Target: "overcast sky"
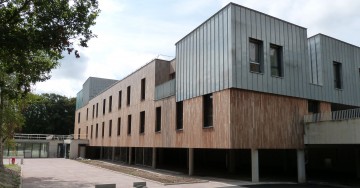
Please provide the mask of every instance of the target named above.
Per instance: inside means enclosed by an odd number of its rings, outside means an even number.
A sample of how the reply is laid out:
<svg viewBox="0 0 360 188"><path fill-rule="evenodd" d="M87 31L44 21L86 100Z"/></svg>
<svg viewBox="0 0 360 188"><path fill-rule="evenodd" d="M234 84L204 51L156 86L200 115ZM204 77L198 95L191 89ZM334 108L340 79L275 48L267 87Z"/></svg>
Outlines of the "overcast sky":
<svg viewBox="0 0 360 188"><path fill-rule="evenodd" d="M119 80L153 59L159 56L166 59L171 59L175 57L175 43L230 2L236 3L307 28L309 37L318 33L322 33L355 45L360 46L360 38L358 33L360 29L360 0L354 0L239 0L150 0L99 0L101 12L92 31L99 36L89 42L89 47L80 49L81 58L77 59L72 55L65 55L60 67L52 71L52 78L45 82L36 84L33 88L34 93L55 93L69 97L74 97L88 77L99 77Z"/></svg>

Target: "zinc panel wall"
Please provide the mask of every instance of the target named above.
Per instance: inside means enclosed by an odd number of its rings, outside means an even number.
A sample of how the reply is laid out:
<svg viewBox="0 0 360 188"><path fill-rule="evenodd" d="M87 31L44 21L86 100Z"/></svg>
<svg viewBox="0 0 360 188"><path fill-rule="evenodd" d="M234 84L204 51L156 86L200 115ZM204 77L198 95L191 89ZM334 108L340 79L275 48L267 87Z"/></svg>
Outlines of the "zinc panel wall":
<svg viewBox="0 0 360 188"><path fill-rule="evenodd" d="M312 71L312 76L317 75L318 79L323 81L321 87L317 86L310 86L311 92L315 95L311 95L311 99L326 101L334 103L344 104L356 106L360 106L360 79L359 66L360 48L321 34L308 38L309 49L317 49L309 51L310 57L317 56L317 66L323 68L316 71ZM335 89L334 83L333 62L335 61L341 63L341 71L342 89Z"/></svg>
<svg viewBox="0 0 360 188"><path fill-rule="evenodd" d="M234 70L236 75L235 83L237 88L290 96L301 97L307 97L306 86L309 81L307 74L307 58L303 58L307 53L307 45L306 47L307 38L306 29L258 12L244 7L234 5L232 10L234 11L235 29L232 40L236 41L235 48L236 57ZM263 66L262 73L256 73L250 72L249 61L249 39L251 38L258 40L262 42L262 57ZM270 49L270 44L274 44L283 47L283 77L277 77L271 76Z"/></svg>
<svg viewBox="0 0 360 188"><path fill-rule="evenodd" d="M176 79L176 100L180 101L213 92L223 90L232 85L232 58L229 56L232 56L232 39L230 34L232 25L231 22L231 12L232 6L227 6L181 40L176 45L177 57L176 70L177 68Z"/></svg>

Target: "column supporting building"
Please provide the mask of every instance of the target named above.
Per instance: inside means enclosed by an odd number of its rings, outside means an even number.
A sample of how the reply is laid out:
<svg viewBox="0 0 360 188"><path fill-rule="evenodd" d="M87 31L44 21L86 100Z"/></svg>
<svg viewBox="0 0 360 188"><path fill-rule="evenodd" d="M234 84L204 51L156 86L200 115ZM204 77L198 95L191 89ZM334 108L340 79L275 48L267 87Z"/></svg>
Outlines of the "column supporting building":
<svg viewBox="0 0 360 188"><path fill-rule="evenodd" d="M112 161L114 161L115 155L115 147L112 147Z"/></svg>
<svg viewBox="0 0 360 188"><path fill-rule="evenodd" d="M234 173L235 171L236 161L235 150L231 149L230 149L228 153L229 157L228 155L228 170L230 173Z"/></svg>
<svg viewBox="0 0 360 188"><path fill-rule="evenodd" d="M305 183L306 181L305 164L305 158L304 149L298 149L297 152L297 164L298 178L298 182L301 183Z"/></svg>
<svg viewBox="0 0 360 188"><path fill-rule="evenodd" d="M129 157L128 155L129 159L128 161L131 166L132 162L132 147L129 147Z"/></svg>
<svg viewBox="0 0 360 188"><path fill-rule="evenodd" d="M154 146L152 149L152 168L154 168L155 170L156 166L156 156L157 158L156 153L156 149Z"/></svg>
<svg viewBox="0 0 360 188"><path fill-rule="evenodd" d="M194 148L189 148L188 151L188 162L189 170L188 172L190 176L193 175L194 171Z"/></svg>
<svg viewBox="0 0 360 188"><path fill-rule="evenodd" d="M100 150L100 158L102 161L103 157L103 147L101 145Z"/></svg>
<svg viewBox="0 0 360 188"><path fill-rule="evenodd" d="M258 149L251 149L251 167L252 171L251 169L252 175L252 182L259 182L259 164L258 153Z"/></svg>

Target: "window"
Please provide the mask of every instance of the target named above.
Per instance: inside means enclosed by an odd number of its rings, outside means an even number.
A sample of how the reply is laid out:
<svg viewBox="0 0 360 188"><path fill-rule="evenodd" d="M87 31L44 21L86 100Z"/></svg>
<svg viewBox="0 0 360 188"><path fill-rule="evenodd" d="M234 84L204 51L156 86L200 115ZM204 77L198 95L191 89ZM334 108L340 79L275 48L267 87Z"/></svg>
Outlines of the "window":
<svg viewBox="0 0 360 188"><path fill-rule="evenodd" d="M262 73L262 55L262 41L257 40L255 39L251 39L250 37L249 42L249 54L250 66L250 70L251 72Z"/></svg>
<svg viewBox="0 0 360 188"><path fill-rule="evenodd" d="M96 105L96 117L98 117L98 102Z"/></svg>
<svg viewBox="0 0 360 188"><path fill-rule="evenodd" d="M105 122L102 122L102 138L104 138L104 132L105 126Z"/></svg>
<svg viewBox="0 0 360 188"><path fill-rule="evenodd" d="M146 84L145 86L146 82L145 78L144 77L141 81L141 100L145 100L145 89L146 87L145 88Z"/></svg>
<svg viewBox="0 0 360 188"><path fill-rule="evenodd" d="M139 133L144 133L145 129L145 111L141 111L143 112L140 112L140 126Z"/></svg>
<svg viewBox="0 0 360 188"><path fill-rule="evenodd" d="M80 123L80 111L78 114L78 123Z"/></svg>
<svg viewBox="0 0 360 188"><path fill-rule="evenodd" d="M97 139L98 135L98 124L96 124L96 132L95 136Z"/></svg>
<svg viewBox="0 0 360 188"><path fill-rule="evenodd" d="M340 89L342 89L342 81L341 76L342 78L342 72L341 74L342 70L341 63L337 62L333 62L334 79L334 84L335 88Z"/></svg>
<svg viewBox="0 0 360 188"><path fill-rule="evenodd" d="M79 127L78 132L78 139L80 139L80 135L81 129Z"/></svg>
<svg viewBox="0 0 360 188"><path fill-rule="evenodd" d="M96 117L95 116L95 105L93 105L92 118Z"/></svg>
<svg viewBox="0 0 360 188"><path fill-rule="evenodd" d="M282 60L282 47L280 46L275 45L271 44L270 47L270 52L271 70L271 74L272 76L283 77L283 73L282 69L283 65Z"/></svg>
<svg viewBox="0 0 360 188"><path fill-rule="evenodd" d="M319 101L309 100L308 101L308 112L311 113L319 113L320 111L320 105Z"/></svg>
<svg viewBox="0 0 360 188"><path fill-rule="evenodd" d="M88 137L88 125L86 128L86 140Z"/></svg>
<svg viewBox="0 0 360 188"><path fill-rule="evenodd" d="M174 72L170 74L169 75L169 80L175 79L175 75L176 77L175 72Z"/></svg>
<svg viewBox="0 0 360 188"><path fill-rule="evenodd" d="M120 109L122 104L122 91L119 91L118 96L118 109Z"/></svg>
<svg viewBox="0 0 360 188"><path fill-rule="evenodd" d="M128 115L128 125L127 134L129 134L130 136L131 132L131 115Z"/></svg>
<svg viewBox="0 0 360 188"><path fill-rule="evenodd" d="M182 130L183 128L183 102L181 101L179 102L177 102L176 105L176 129L178 130Z"/></svg>
<svg viewBox="0 0 360 188"><path fill-rule="evenodd" d="M121 118L118 118L117 125L117 135L119 136L120 135L121 125Z"/></svg>
<svg viewBox="0 0 360 188"><path fill-rule="evenodd" d="M161 130L161 107L156 107L156 113L155 132L160 132Z"/></svg>
<svg viewBox="0 0 360 188"><path fill-rule="evenodd" d="M109 137L111 137L112 133L112 120L109 120Z"/></svg>
<svg viewBox="0 0 360 188"><path fill-rule="evenodd" d="M89 109L87 108L86 116L86 120L88 120L88 113Z"/></svg>
<svg viewBox="0 0 360 188"><path fill-rule="evenodd" d="M112 96L110 96L109 99L109 113L112 112Z"/></svg>
<svg viewBox="0 0 360 188"><path fill-rule="evenodd" d="M131 88L129 85L127 88L127 104L129 107L130 103L130 96Z"/></svg>
<svg viewBox="0 0 360 188"><path fill-rule="evenodd" d="M203 96L203 117L204 127L212 127L213 125L213 98L212 94L208 94Z"/></svg>
<svg viewBox="0 0 360 188"><path fill-rule="evenodd" d="M90 138L93 138L93 125L91 125L90 136Z"/></svg>
<svg viewBox="0 0 360 188"><path fill-rule="evenodd" d="M103 99L103 116L105 114L106 104L106 99Z"/></svg>

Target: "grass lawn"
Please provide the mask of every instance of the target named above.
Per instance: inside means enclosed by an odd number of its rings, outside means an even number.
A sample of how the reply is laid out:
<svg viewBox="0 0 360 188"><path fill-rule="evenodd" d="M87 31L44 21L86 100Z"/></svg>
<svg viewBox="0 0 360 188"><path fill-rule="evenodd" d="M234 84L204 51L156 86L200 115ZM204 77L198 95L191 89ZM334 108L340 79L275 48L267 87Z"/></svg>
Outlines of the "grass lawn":
<svg viewBox="0 0 360 188"><path fill-rule="evenodd" d="M20 176L21 167L17 165L8 164L10 165L5 165L5 169L1 169L0 167L0 188L18 188L20 184L21 177Z"/></svg>

